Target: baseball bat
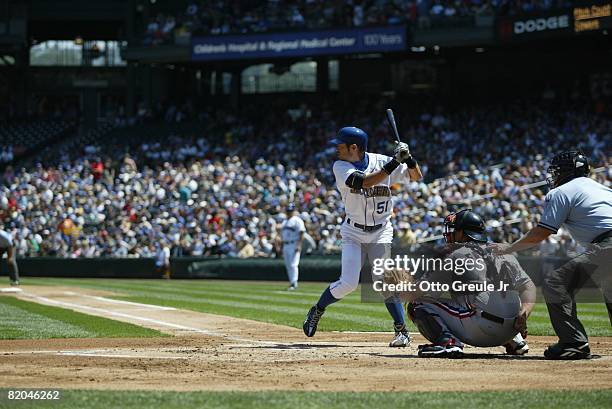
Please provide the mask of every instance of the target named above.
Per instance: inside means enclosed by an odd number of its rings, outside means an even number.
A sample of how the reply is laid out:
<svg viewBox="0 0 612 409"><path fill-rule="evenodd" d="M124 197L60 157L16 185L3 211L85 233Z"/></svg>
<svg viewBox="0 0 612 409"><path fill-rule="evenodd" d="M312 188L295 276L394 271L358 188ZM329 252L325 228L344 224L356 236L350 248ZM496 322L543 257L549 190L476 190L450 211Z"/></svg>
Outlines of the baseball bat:
<svg viewBox="0 0 612 409"><path fill-rule="evenodd" d="M391 109L387 109L386 111L386 115L388 123L397 142L401 142L394 115L393 110Z"/></svg>

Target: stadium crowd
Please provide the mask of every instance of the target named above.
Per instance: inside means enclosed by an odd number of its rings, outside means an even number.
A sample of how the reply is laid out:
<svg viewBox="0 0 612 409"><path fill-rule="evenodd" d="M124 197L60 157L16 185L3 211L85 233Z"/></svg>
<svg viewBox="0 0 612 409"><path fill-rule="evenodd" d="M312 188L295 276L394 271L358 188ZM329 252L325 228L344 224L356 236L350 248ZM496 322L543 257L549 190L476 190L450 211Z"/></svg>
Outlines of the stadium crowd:
<svg viewBox="0 0 612 409"><path fill-rule="evenodd" d="M104 144L67 149L54 159L16 169L8 166L2 175L0 206L5 227L15 235L18 251L22 256L53 255L64 257L150 257L162 248L170 248L173 255L214 255L232 257L269 257L277 254L278 229L288 203L295 202L315 243L315 252L328 253L337 251L340 244L339 230L343 214L331 171L335 149L324 147L327 140L341 127L351 123L370 132L369 152L391 152L393 147L381 114L385 105L381 100L373 106L366 103L347 113L324 106L314 109L303 106L290 115L258 117L255 112L236 115L220 110L199 113L197 118L186 118L198 124L193 132L152 137L135 126L125 128L113 138L105 138ZM442 218L450 211L469 206L486 218L492 241L513 241L534 224L533 216L541 213L546 186L528 186L544 180L547 160L560 149L579 146L587 152L596 167L607 166L607 170L594 174L598 181L611 185L612 121L604 116L568 107L549 109L544 104L520 102L495 108L485 107L464 108L454 113L438 108L428 109L416 116L402 115L398 118L414 154L428 179L403 186L395 203L396 240L403 245L437 239L442 232ZM162 116L168 121L175 120L167 111ZM126 152L119 161L116 152Z"/></svg>
<svg viewBox="0 0 612 409"><path fill-rule="evenodd" d="M402 24L409 22L418 23L420 28L428 27L432 22L447 20L453 17L467 17L479 15L509 15L558 8L567 7L573 3L569 0L372 0L333 1L313 0L297 0L289 2L270 0L263 2L243 1L230 2L216 1L191 1L185 9L175 15L158 13L147 23L144 44L159 44L168 42L176 36L182 36L191 33L206 35L249 33L298 29L315 29L347 27L378 26Z"/></svg>

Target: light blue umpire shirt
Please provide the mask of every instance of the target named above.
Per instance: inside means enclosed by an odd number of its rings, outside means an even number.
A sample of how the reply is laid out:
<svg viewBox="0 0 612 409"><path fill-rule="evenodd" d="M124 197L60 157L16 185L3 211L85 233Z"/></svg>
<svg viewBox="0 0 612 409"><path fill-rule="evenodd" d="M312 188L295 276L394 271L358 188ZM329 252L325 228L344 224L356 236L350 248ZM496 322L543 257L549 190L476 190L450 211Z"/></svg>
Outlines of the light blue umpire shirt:
<svg viewBox="0 0 612 409"><path fill-rule="evenodd" d="M612 189L601 184L588 177L579 177L549 191L545 198L545 208L538 226L556 233L563 223L577 243L585 244L591 243L598 236L612 229Z"/></svg>

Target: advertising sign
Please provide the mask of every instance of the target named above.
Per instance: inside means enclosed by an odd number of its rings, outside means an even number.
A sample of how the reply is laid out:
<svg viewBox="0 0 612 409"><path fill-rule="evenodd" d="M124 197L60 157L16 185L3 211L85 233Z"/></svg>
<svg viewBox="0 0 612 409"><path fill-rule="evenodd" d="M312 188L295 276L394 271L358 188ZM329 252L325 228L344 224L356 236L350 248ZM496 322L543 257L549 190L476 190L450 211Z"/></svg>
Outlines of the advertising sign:
<svg viewBox="0 0 612 409"><path fill-rule="evenodd" d="M192 38L191 51L193 61L212 61L261 58L298 57L338 54L404 51L407 45L406 26L383 27L309 32L298 32L246 35L239 35L196 37Z"/></svg>

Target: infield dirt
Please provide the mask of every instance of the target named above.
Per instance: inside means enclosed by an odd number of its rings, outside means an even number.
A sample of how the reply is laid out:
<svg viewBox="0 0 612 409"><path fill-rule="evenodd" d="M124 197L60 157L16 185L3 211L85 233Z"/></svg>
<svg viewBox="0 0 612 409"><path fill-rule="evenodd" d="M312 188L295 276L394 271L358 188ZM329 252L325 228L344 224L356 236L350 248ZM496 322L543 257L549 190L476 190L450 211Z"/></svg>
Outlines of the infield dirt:
<svg viewBox="0 0 612 409"><path fill-rule="evenodd" d="M465 348L466 358L459 360L437 359L421 359L416 356L417 345L426 341L419 335L414 335L412 346L404 349L392 349L386 346L392 333L340 333L320 332L313 338L306 338L300 329L254 321L176 309L162 309L144 305L118 302L104 297L111 294L81 288L24 286L22 293L10 296L140 325L174 335L169 338L109 339L68 339L0 341L0 387L27 388L192 390L234 390L247 391L270 390L369 391L460 391L549 389L603 389L612 386L612 337L591 338L591 348L600 358L584 361L547 361L541 356L545 347L556 340L552 337L529 337L530 353L522 357L504 356L502 348Z"/></svg>

